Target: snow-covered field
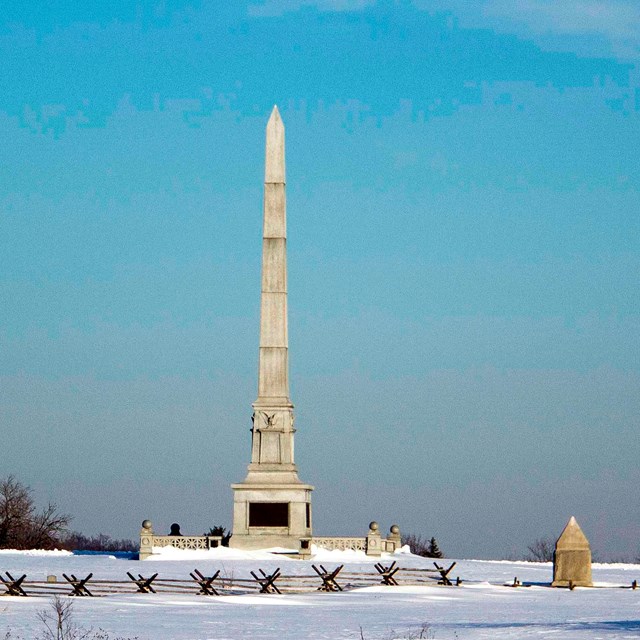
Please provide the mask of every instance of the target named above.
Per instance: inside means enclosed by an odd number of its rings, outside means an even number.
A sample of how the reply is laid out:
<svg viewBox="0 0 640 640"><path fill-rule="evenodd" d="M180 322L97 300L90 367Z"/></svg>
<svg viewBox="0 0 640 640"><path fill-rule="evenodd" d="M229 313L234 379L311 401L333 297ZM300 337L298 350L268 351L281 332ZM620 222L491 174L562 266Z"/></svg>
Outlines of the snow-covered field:
<svg viewBox="0 0 640 640"><path fill-rule="evenodd" d="M640 588L634 591L628 588L633 580L640 580L640 565L594 564L593 575L597 588L572 590L548 588L552 575L552 565L499 561L460 560L451 575L464 579L461 587L425 586L369 587L337 593L314 593L275 595L256 594L213 596L154 594L132 594L74 599L75 622L81 627L107 630L110 637L139 638L143 640L180 639L344 639L389 640L396 638L475 639L606 639L640 638ZM29 580L43 580L50 574L72 573L79 577L92 572L96 579L126 579L126 571L147 576L159 571L160 577L186 578L196 566L207 576L220 569L224 575L247 579L259 567L267 571L280 567L283 574L312 575L311 563L279 557L262 552L251 555L226 550L186 553L138 562L103 556L74 556L59 552L0 552L0 573L27 574ZM10 630L12 638L34 638L43 628L36 614L50 605L45 597L5 597L0 597L0 639ZM356 554L324 554L313 559L329 569L344 563L344 571L373 573L373 561ZM388 565L394 558L402 568L433 567L432 561L406 554L383 560ZM525 588L506 587L516 577L532 586Z"/></svg>

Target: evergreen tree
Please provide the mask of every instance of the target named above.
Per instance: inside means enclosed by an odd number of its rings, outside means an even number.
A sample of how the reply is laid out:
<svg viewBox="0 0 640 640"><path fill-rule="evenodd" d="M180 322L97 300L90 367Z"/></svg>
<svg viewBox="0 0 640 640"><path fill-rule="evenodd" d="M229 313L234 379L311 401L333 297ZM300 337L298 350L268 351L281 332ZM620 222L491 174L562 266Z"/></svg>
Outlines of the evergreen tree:
<svg viewBox="0 0 640 640"><path fill-rule="evenodd" d="M443 558L444 556L442 552L439 548L438 544L434 536L430 540L428 549L429 555L428 557L439 558Z"/></svg>
<svg viewBox="0 0 640 640"><path fill-rule="evenodd" d="M226 528L220 525L211 528L203 535L208 536L222 536L221 546L229 547L229 541L232 535L231 532L227 532Z"/></svg>

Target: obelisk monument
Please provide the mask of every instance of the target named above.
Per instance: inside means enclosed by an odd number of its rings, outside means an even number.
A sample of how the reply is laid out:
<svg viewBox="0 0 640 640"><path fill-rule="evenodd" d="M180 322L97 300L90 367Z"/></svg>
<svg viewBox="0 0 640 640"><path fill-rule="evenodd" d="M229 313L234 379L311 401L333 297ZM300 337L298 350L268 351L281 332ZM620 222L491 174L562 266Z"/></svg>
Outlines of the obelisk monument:
<svg viewBox="0 0 640 640"><path fill-rule="evenodd" d="M553 587L567 587L582 586L589 587L593 586L592 578L591 555L589 542L573 515L562 532L556 543L553 560Z"/></svg>
<svg viewBox="0 0 640 640"><path fill-rule="evenodd" d="M294 422L293 405L289 397L286 240L285 155L284 127L278 109L274 106L266 131L260 338L258 374L258 397L253 404L251 461L246 479L241 483L232 485L234 497L233 534L230 543L232 547L247 549L282 547L298 550L311 536L311 493L313 487L300 482L294 460Z"/></svg>

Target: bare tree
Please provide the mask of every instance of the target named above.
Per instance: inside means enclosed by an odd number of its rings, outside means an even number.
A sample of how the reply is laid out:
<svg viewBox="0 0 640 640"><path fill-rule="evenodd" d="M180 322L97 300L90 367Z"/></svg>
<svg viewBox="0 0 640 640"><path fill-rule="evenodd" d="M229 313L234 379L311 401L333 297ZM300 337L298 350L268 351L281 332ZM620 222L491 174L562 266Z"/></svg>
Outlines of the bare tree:
<svg viewBox="0 0 640 640"><path fill-rule="evenodd" d="M52 598L50 605L50 610L46 609L38 612L37 615L44 627L44 629L37 640L73 640L86 637L75 625L73 619L73 602L70 600L64 600L57 595Z"/></svg>
<svg viewBox="0 0 640 640"><path fill-rule="evenodd" d="M12 474L0 481L0 548L30 549L35 548L47 549L55 547L59 540L60 534L65 531L71 519L69 515L59 513L55 504L50 503L41 511L37 513L32 494L32 490L18 481Z"/></svg>
<svg viewBox="0 0 640 640"><path fill-rule="evenodd" d="M530 545L528 547L529 554L526 559L533 562L548 562L552 561L555 548L555 540L549 537L542 537L537 539Z"/></svg>
<svg viewBox="0 0 640 640"><path fill-rule="evenodd" d="M137 636L131 638L119 636L113 637L106 631L102 629L85 628L76 624L73 608L74 604L70 597L62 598L56 595L51 598L48 608L38 611L36 614L43 627L33 636L34 640L139 640ZM21 636L16 636L9 629L5 635L1 636L2 640L26 640Z"/></svg>
<svg viewBox="0 0 640 640"><path fill-rule="evenodd" d="M0 480L0 547L8 547L13 546L25 524L32 516L34 508L29 490L18 482L13 476L9 475L6 479Z"/></svg>

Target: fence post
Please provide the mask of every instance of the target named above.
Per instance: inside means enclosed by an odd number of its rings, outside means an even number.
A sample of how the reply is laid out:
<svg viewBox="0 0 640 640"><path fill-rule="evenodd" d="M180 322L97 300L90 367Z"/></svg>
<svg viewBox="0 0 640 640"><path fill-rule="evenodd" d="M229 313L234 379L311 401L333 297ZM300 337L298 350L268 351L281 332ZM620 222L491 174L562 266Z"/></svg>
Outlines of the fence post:
<svg viewBox="0 0 640 640"><path fill-rule="evenodd" d="M311 556L311 550L312 538L300 538L299 557L302 559L309 559Z"/></svg>
<svg viewBox="0 0 640 640"><path fill-rule="evenodd" d="M366 555L371 556L380 556L382 551L381 546L381 535L379 531L379 527L378 522L372 521L369 526L369 531L366 537Z"/></svg>
<svg viewBox="0 0 640 640"><path fill-rule="evenodd" d="M394 552L401 548L401 536L399 527L396 523L390 527L390 533L387 539L387 547L386 551L390 552Z"/></svg>
<svg viewBox="0 0 640 640"><path fill-rule="evenodd" d="M142 522L142 528L140 532L139 560L144 560L153 554L153 535L152 522L147 519Z"/></svg>

